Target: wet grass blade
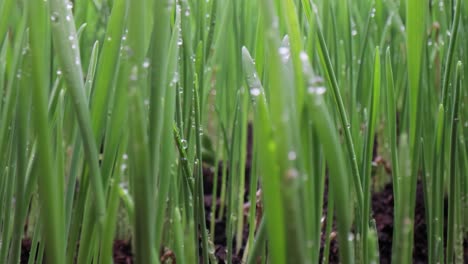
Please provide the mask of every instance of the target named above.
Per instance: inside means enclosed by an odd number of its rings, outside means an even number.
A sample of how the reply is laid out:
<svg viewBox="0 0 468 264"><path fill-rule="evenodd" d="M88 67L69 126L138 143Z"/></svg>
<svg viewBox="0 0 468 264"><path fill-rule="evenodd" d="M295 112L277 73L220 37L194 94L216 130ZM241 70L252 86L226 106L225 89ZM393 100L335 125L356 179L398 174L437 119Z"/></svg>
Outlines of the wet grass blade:
<svg viewBox="0 0 468 264"><path fill-rule="evenodd" d="M63 201L58 183L60 182L57 176L53 163L53 156L51 147L51 131L48 125L47 102L47 96L50 83L48 76L50 76L50 67L46 66L50 61L49 19L47 2L37 1L30 1L30 8L35 12L29 12L30 40L30 44L32 59L32 79L35 84L33 92L35 110L32 115L37 136L38 142L38 159L37 168L40 174L39 179L39 191L41 203L41 214L44 225L44 232L48 262L57 264L65 262L65 237L64 206Z"/></svg>
<svg viewBox="0 0 468 264"><path fill-rule="evenodd" d="M453 72L452 68L455 49L457 41L458 31L459 26L461 17L461 0L456 0L455 13L451 31L450 32L450 36L449 47L447 53L445 65L445 69L443 77L442 94L442 104L447 107L448 104L449 84L451 76Z"/></svg>
<svg viewBox="0 0 468 264"><path fill-rule="evenodd" d="M391 61L390 48L388 48L386 52L386 59L385 63L386 77L386 104L388 128L388 135L390 138L390 143L392 166L392 178L394 198L396 201L394 205L394 211L396 212L399 210L395 209L401 203L396 199L399 199L400 190L399 185L400 185L399 178L400 178L399 171L397 141L396 114L396 104L395 93L394 78ZM395 226L395 231L399 228Z"/></svg>
<svg viewBox="0 0 468 264"><path fill-rule="evenodd" d="M455 200L460 197L456 194L459 193L460 181L459 177L457 177L457 160L458 142L458 128L459 120L460 98L462 83L461 79L462 63L458 62L456 70L456 78L455 87L453 95L453 107L451 119L450 118L451 123L450 134L451 132L450 153L449 178L448 202L447 235L447 245L446 262L449 263L457 262L457 259L454 253L454 249L457 245L458 239L455 237L462 232L461 229L460 223L457 218L457 212L460 212L461 208L459 208L460 203Z"/></svg>
<svg viewBox="0 0 468 264"><path fill-rule="evenodd" d="M11 16L10 15L12 12L13 7L16 1L12 0L5 0L0 2L0 11L1 9L0 18L0 44L2 44L5 38L5 34L6 34Z"/></svg>
<svg viewBox="0 0 468 264"><path fill-rule="evenodd" d="M377 120L380 102L381 71L379 47L376 47L375 52L374 75L373 88L370 100L369 121L367 125L366 138L364 148L364 155L362 169L362 173L364 181L364 186L363 190L364 194L364 208L362 218L363 246L363 259L364 263L370 262L369 255L374 252L369 252L369 245L368 245L370 233L369 230L370 218L371 191L371 168L373 156L373 151L375 135L376 120Z"/></svg>
<svg viewBox="0 0 468 264"><path fill-rule="evenodd" d="M412 148L416 148L416 137L417 113L420 83L422 56L422 48L424 44L426 19L426 14L427 0L406 0L406 12L407 16L406 27L406 45L408 57L408 69L409 91L409 107L410 105L409 113L410 131L409 135Z"/></svg>
<svg viewBox="0 0 468 264"><path fill-rule="evenodd" d="M255 137L258 145L258 162L264 202L265 210L267 236L270 237L269 245L272 263L283 263L286 261L285 242L285 233L283 219L283 203L280 196L278 195L281 191L278 169L272 161L276 151L276 147L271 137L272 133L270 125L270 115L267 109L266 100L264 90L256 72L254 63L247 49L243 47L242 51L244 68L251 95L255 105L255 119L258 127L255 133Z"/></svg>
<svg viewBox="0 0 468 264"><path fill-rule="evenodd" d="M110 14L106 35L102 47L102 51L99 57L99 62L96 71L96 77L93 81L96 88L92 98L91 114L92 126L98 146L101 142L101 139L104 134L104 130L106 123L106 117L108 116L109 100L111 97L113 87L117 78L118 69L120 58L121 44L125 39L124 29L126 24L128 13L128 0L118 0L114 2L111 15ZM104 183L106 183L107 173L103 173L104 179Z"/></svg>
<svg viewBox="0 0 468 264"><path fill-rule="evenodd" d="M314 124L314 128L317 132L323 146L324 155L329 165L329 185L333 190L337 218L338 220L337 226L339 239L340 255L340 261L343 263L354 263L354 259L353 244L351 230L351 212L349 204L349 191L348 180L350 177L349 173L346 173L346 165L343 150L340 143L337 130L323 98L324 88L316 87L316 83L313 82L314 78L307 55L302 54L303 71L308 81L307 85L308 89L308 107L312 114Z"/></svg>
<svg viewBox="0 0 468 264"><path fill-rule="evenodd" d="M105 215L105 203L102 180L98 161L99 161L97 148L93 133L90 114L84 88L84 81L81 65L81 60L79 52L77 36L72 14L70 8L64 1L58 0L50 0L51 24L52 34L56 51L63 71L64 77L73 99L74 107L83 141L86 160L89 166L94 194L96 200L95 203L98 223L100 228L102 227Z"/></svg>
<svg viewBox="0 0 468 264"><path fill-rule="evenodd" d="M322 65L325 70L326 75L331 87L333 97L339 112L340 119L342 127L345 133L345 140L347 147L352 169L353 183L358 203L358 207L361 212L364 206L363 187L361 182L361 178L357 161L358 162L351 133L351 126L347 116L336 77L325 41L320 25L318 23L317 30L319 45L319 53Z"/></svg>

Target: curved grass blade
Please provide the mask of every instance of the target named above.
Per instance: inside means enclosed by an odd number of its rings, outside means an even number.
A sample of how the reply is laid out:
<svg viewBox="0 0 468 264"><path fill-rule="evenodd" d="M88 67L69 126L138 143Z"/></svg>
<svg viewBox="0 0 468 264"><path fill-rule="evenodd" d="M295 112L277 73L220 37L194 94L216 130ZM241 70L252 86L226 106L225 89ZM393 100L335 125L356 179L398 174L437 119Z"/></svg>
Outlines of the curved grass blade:
<svg viewBox="0 0 468 264"><path fill-rule="evenodd" d="M344 105L336 77L325 41L321 28L320 23L317 23L317 31L319 43L319 52L322 63L325 69L326 75L332 89L333 96L338 109L341 123L343 129L345 133L345 140L350 158L351 158L352 176L354 186L358 203L358 209L362 212L364 205L363 189L359 169L357 162L357 158L352 137L351 130L351 126L348 120Z"/></svg>
<svg viewBox="0 0 468 264"><path fill-rule="evenodd" d="M307 56L304 52L301 56L303 65L303 72L306 77L308 90L308 107L312 114L310 115L314 124L314 128L317 132L322 143L324 154L329 166L330 187L333 188L334 200L336 209L340 254L340 262L345 263L354 263L353 242L349 239L351 224L351 215L350 208L352 208L349 201L348 184L349 174L346 170L347 167L345 162L343 150L339 138L337 129L334 124L333 120L328 110L323 97L324 89L316 86L314 82L314 76Z"/></svg>
<svg viewBox="0 0 468 264"><path fill-rule="evenodd" d="M71 11L66 3L60 0L51 0L50 3L52 35L59 60L64 73L64 78L70 91L80 130L83 140L86 159L90 169L90 174L94 191L96 212L97 212L97 219L99 230L101 230L105 216L105 203L102 180L98 161L99 161L97 148L93 133L89 109L85 94L83 73L81 67L81 61L78 46L78 41Z"/></svg>

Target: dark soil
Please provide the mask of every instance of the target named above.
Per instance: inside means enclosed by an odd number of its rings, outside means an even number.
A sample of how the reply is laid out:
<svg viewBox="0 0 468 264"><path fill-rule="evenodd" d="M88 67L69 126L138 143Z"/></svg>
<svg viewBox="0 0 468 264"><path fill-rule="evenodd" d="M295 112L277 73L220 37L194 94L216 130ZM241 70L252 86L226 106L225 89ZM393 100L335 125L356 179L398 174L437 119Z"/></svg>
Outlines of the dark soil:
<svg viewBox="0 0 468 264"><path fill-rule="evenodd" d="M386 185L381 191L372 194L372 206L373 216L376 222L379 244L380 264L391 263L391 257L393 226L393 192L391 183ZM425 214L423 190L422 184L418 182L416 196L414 242L413 263L427 263L428 252L427 247L427 235L425 219ZM217 175L215 175L213 166L205 164L203 168L206 220L207 227L211 226L210 219L212 213L218 215L220 208L220 203L219 199L222 174L222 168L219 169ZM215 231L212 238L215 248L215 255L218 259L220 263L226 263L227 257L226 219L224 218L215 222ZM130 264L134 263L130 241L115 240L113 250L114 263L121 264ZM248 136L247 160L245 170L245 198L246 206L249 206L247 200L249 189L248 182L249 184L252 152L252 129L249 125ZM241 250L233 255L233 263L241 263L241 260L248 233L248 227L247 223L244 227L243 241ZM330 255L330 263L339 263L338 254L338 244L336 238L331 240ZM31 243L30 239L24 239L22 246L21 263L27 263L31 247ZM175 258L170 250L163 250L161 254L161 259ZM212 193L214 181L218 181L218 189L216 194ZM465 245L464 249L465 260L468 260L468 247L465 240ZM326 215L326 200L327 190L325 190L324 209L324 215ZM213 203L216 203L216 213L211 211ZM319 253L322 255L323 244Z"/></svg>
<svg viewBox="0 0 468 264"><path fill-rule="evenodd" d="M115 240L113 247L113 259L115 264L133 264L133 256L131 248L131 242L124 240ZM21 256L20 263L24 264L28 263L32 243L31 239L27 238L28 239L23 239L22 243ZM46 261L43 262L46 263Z"/></svg>
<svg viewBox="0 0 468 264"><path fill-rule="evenodd" d="M391 263L392 242L393 230L393 210L394 202L392 184L389 183L379 192L372 194L372 206L374 221L375 219L378 234L379 250L380 264L387 264ZM424 201L423 186L421 182L418 182L416 196L414 235L413 264L421 264L428 263L427 228L425 218L425 208ZM339 263L339 259L338 244L336 238L331 240L330 257L330 263ZM464 246L464 258L466 262L468 259L468 241L465 241ZM445 213L444 221L448 220ZM445 206L447 209L447 202Z"/></svg>

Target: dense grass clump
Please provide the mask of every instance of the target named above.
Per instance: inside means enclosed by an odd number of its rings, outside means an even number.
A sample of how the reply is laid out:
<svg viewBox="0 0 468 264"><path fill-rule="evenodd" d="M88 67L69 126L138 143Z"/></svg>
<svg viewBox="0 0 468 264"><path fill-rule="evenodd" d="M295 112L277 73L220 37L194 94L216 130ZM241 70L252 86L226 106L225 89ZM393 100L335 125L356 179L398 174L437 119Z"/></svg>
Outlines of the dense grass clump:
<svg viewBox="0 0 468 264"><path fill-rule="evenodd" d="M333 239L336 235L340 263L413 263L415 213L423 215L427 226L427 263L464 263L464 240L468 239L468 92L464 78L468 73L468 3L461 0L384 0L366 1L336 0L73 0L0 0L0 239L0 263L110 263L117 260L116 246L123 241L133 250L126 259L135 263L328 263ZM393 186L392 256L379 256L379 232L373 212L372 197L386 184ZM416 211L416 189L422 184L424 212Z"/></svg>

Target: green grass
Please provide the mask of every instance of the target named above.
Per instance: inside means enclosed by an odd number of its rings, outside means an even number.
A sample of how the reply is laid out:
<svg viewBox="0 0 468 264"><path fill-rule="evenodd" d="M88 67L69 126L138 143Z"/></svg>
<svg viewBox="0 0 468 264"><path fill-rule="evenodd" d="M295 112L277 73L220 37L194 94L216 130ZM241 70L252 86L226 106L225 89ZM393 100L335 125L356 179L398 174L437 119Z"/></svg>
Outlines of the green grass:
<svg viewBox="0 0 468 264"><path fill-rule="evenodd" d="M215 240L221 235L226 237L227 264L239 257L246 263L329 263L329 254L320 256L320 249L330 253L331 237L337 235L340 263L378 263L378 238L371 200L373 192L378 192L384 184L392 184L394 200L392 263L412 263L417 182L422 183L426 216L428 263L463 263L463 240L468 238L468 127L467 52L468 4L460 0L314 1L294 0L101 0L49 1L0 0L0 203L0 263L18 263L24 237L32 241L29 263L111 263L114 239L131 241L135 263L171 263L162 255L172 251L178 263L218 263ZM208 170L219 176L210 191L204 188ZM378 155L391 169L388 174L375 159ZM213 202L209 210L205 207L206 193L212 194ZM328 218L323 219L324 199L328 201ZM220 234L216 222L225 224L225 234Z"/></svg>

